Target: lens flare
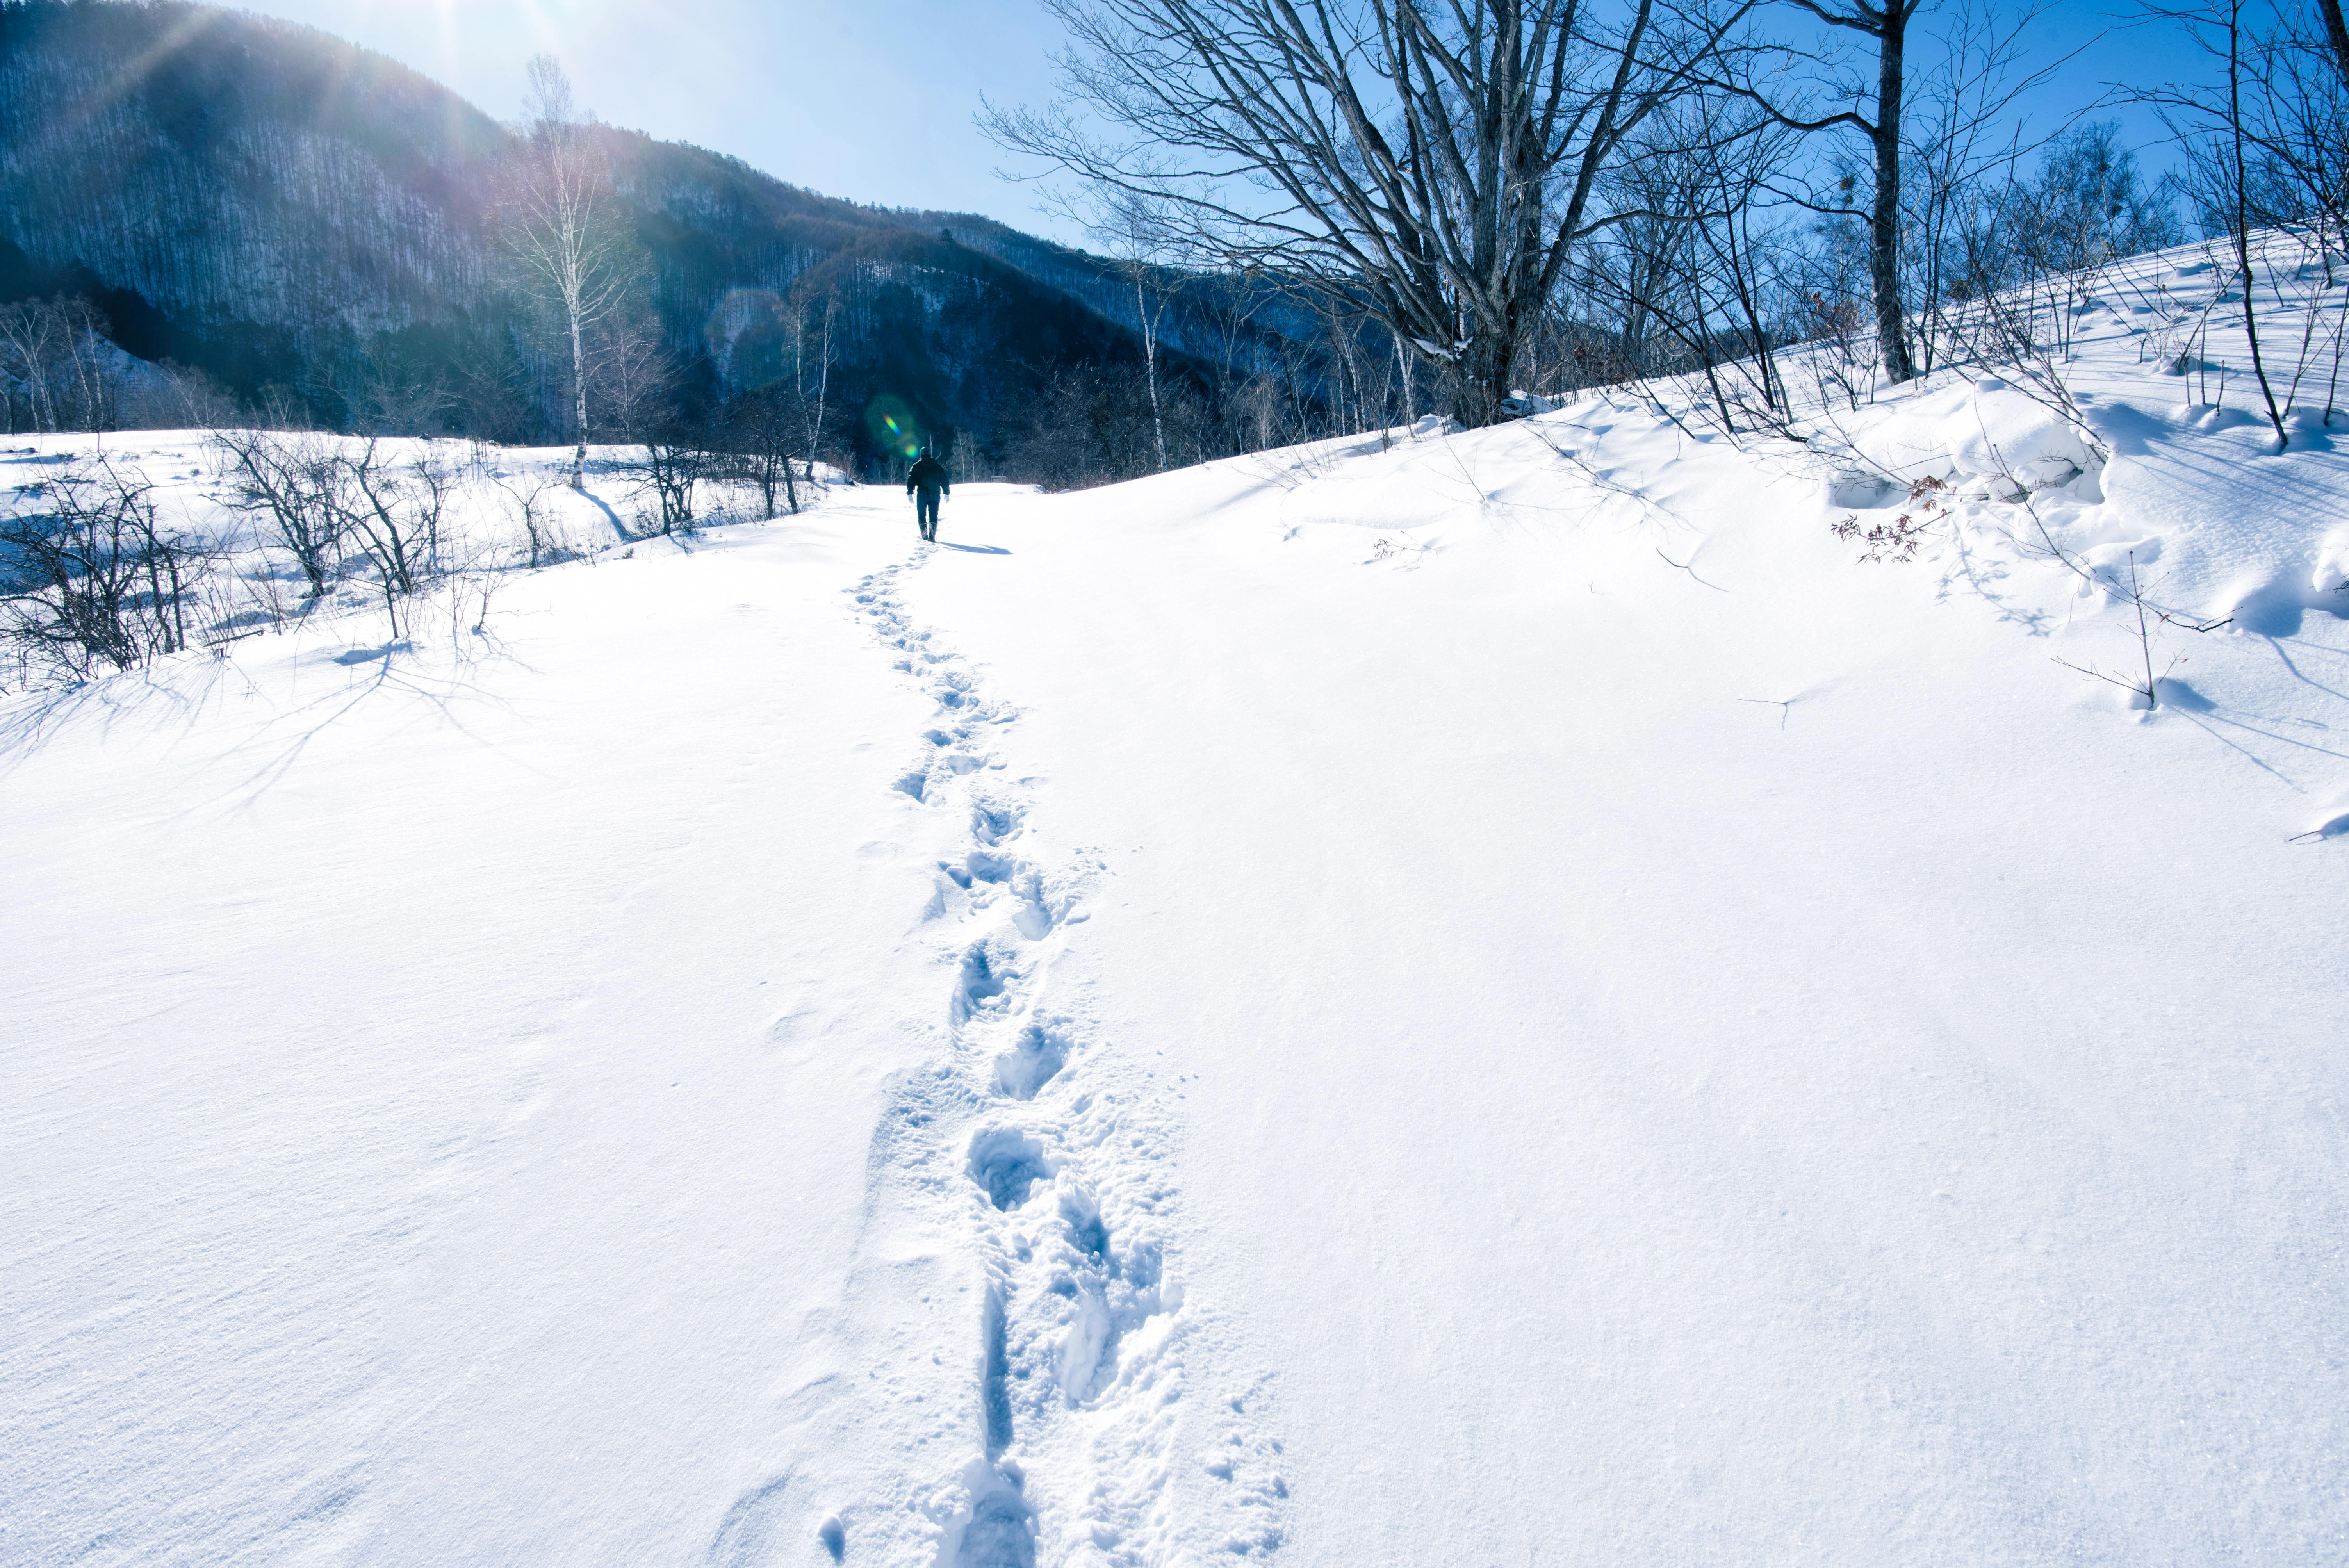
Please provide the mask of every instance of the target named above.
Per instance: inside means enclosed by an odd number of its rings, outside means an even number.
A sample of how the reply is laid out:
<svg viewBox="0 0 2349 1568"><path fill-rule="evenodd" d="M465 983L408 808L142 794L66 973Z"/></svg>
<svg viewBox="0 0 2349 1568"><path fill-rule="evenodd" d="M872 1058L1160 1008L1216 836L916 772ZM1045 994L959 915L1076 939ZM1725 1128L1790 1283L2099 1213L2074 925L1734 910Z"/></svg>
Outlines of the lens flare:
<svg viewBox="0 0 2349 1568"><path fill-rule="evenodd" d="M885 392L874 397L865 411L865 426L868 433L877 449L909 459L917 455L927 440L920 422L904 400Z"/></svg>

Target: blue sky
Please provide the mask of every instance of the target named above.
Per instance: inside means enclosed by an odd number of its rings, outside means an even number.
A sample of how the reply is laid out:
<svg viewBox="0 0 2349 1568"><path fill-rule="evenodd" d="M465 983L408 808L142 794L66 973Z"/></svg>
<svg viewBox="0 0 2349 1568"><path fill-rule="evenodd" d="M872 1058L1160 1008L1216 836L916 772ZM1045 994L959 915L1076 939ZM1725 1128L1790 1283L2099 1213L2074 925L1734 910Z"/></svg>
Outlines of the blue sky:
<svg viewBox="0 0 2349 1568"><path fill-rule="evenodd" d="M1037 211L1034 189L997 180L992 170L1008 161L971 124L981 96L1042 104L1052 94L1048 53L1061 42L1057 26L1030 0L248 0L245 8L306 23L389 55L442 81L490 113L508 119L519 112L524 59L541 49L559 55L575 80L580 105L616 123L724 151L794 184L860 201L984 212L1030 231L1080 242L1083 237ZM2108 36L2028 103L2034 120L2046 125L2095 101L2114 80L2139 86L2201 65L2163 28L2113 28L2127 0L2058 0L2024 40L2035 59L2058 57L2106 32ZM2160 129L2143 111L2114 110L2133 140L2151 140ZM2168 158L2147 148L2145 161L2158 170Z"/></svg>
<svg viewBox="0 0 2349 1568"><path fill-rule="evenodd" d="M492 115L509 119L520 112L525 59L543 49L558 55L574 78L580 106L618 124L731 154L784 181L853 201L985 212L1032 232L1055 231L1029 190L993 177L1004 157L971 126L981 95L1042 103L1050 95L1048 52L1059 43L1058 26L1027 0L246 0L241 8L305 23L390 56L441 81Z"/></svg>

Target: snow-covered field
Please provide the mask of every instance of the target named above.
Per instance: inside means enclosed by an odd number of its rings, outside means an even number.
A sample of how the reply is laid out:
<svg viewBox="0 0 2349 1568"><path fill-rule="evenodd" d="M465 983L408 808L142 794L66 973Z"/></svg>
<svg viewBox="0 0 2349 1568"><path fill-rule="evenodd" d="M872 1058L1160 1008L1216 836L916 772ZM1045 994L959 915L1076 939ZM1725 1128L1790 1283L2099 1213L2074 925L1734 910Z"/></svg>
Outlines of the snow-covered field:
<svg viewBox="0 0 2349 1568"><path fill-rule="evenodd" d="M1856 451L1951 486L1914 564L1862 565L1829 524L1895 515L1791 454L1706 438L1622 393L1476 435L1340 443L1064 497L964 485L929 549L896 493L840 490L808 516L508 576L477 633L450 614L394 648L362 612L0 707L0 953L5 965L0 1562L25 1563L1169 1564L2313 1563L2349 1557L2349 1123L2342 1007L2349 908L2349 464L2305 416L2285 458L2248 414L2187 407L2121 308L2084 327L2073 380L2106 461L2015 391L1949 376L1845 419ZM2127 675L2150 652L2159 706L2054 661ZM2156 610L2147 649L2116 578L2133 558ZM192 477L192 448L130 435L108 440Z"/></svg>

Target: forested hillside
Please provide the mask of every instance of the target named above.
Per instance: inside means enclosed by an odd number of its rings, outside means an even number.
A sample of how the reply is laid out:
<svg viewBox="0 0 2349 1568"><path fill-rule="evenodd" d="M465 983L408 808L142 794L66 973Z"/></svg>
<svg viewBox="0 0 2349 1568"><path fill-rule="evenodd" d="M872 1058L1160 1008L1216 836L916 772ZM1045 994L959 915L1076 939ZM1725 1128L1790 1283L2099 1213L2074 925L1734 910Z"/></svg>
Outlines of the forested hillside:
<svg viewBox="0 0 2349 1568"><path fill-rule="evenodd" d="M500 242L500 189L523 137L431 81L388 59L315 31L199 5L36 0L0 8L0 300L78 295L98 307L113 340L140 357L198 369L233 398L335 427L458 431L510 439L564 435L567 369L545 312L522 285ZM885 211L801 191L724 155L591 122L581 132L601 153L639 253L635 298L607 325L606 355L643 350L632 331L659 338L664 396L593 413L614 434L662 410L699 410L789 375L820 398L839 450L877 459L890 432L864 416L879 399L899 428L1001 448L1057 392L1138 372L1143 355L1132 281L1101 260L967 215ZM1213 377L1205 306L1192 300L1161 326L1163 374L1204 391ZM1217 356L1225 377L1271 357L1261 327L1228 320Z"/></svg>

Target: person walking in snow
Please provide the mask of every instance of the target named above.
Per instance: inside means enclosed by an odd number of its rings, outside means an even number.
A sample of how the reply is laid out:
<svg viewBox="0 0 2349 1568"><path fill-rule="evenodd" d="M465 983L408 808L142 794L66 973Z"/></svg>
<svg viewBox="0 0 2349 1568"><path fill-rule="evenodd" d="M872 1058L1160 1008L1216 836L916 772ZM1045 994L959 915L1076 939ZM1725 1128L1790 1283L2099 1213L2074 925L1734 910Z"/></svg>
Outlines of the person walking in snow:
<svg viewBox="0 0 2349 1568"><path fill-rule="evenodd" d="M940 500L951 490L947 470L930 448L925 447L918 459L910 469L906 483L907 493L916 500L917 522L924 542L936 542Z"/></svg>

